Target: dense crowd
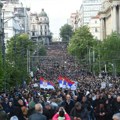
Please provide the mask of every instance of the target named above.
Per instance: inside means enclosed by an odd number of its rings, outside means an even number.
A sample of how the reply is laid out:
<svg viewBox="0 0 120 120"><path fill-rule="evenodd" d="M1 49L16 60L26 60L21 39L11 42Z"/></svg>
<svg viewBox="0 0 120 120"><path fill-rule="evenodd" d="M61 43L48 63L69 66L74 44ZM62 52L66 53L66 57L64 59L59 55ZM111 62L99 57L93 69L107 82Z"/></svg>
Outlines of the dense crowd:
<svg viewBox="0 0 120 120"><path fill-rule="evenodd" d="M84 79L84 81L79 82L79 87L74 91L69 90L65 89L56 88L55 90L47 90L36 88L33 87L32 84L26 87L26 89L20 88L22 89L15 90L8 94L2 93L1 92L0 101L0 120L8 120L3 118L6 117L11 120L15 120L12 118L17 117L16 120L42 120L43 115L45 120L59 120L58 117L61 117L61 120L63 120L62 116L66 118L63 119L67 120L68 117L68 119L79 120L112 120L113 115L117 113L120 113L120 89L118 85L117 84L115 85L117 86L103 89L99 89L99 85L97 81ZM113 120L120 120L120 118L116 119ZM65 117L65 114L67 114L67 117Z"/></svg>
<svg viewBox="0 0 120 120"><path fill-rule="evenodd" d="M48 52L49 50L49 54L47 57L43 57L39 64L37 64L38 69L36 73L34 74L33 78L38 78L41 76L48 80L52 80L55 84L55 88L54 90L46 89L41 89L38 87L34 87L33 84L38 81L32 81L30 84L23 88L23 87L10 91L7 93L1 92L0 95L0 120L113 120L120 120L120 78L116 78L101 76L103 77L94 76L90 73L85 70L81 69L80 65L76 64L73 57L69 56L65 51L63 55L63 48L57 46L57 47L53 46L55 47L49 47ZM76 90L66 89L59 88L57 80L59 75L65 76L75 81L77 81L77 88ZM101 83L106 83L106 84L103 88L101 84ZM58 53L58 50L55 49L59 49Z"/></svg>

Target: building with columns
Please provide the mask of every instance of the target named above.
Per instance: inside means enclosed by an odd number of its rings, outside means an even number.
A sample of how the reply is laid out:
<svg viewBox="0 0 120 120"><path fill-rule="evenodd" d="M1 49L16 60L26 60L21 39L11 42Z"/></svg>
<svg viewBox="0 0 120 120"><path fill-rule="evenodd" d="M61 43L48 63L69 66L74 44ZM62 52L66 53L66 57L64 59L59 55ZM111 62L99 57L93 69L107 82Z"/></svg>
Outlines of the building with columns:
<svg viewBox="0 0 120 120"><path fill-rule="evenodd" d="M40 42L40 43L49 45L49 44L51 41L52 35L49 29L49 19L45 11L44 10L43 8L41 12L40 13L40 14L35 13L31 13L30 18L30 27L31 37L33 41Z"/></svg>
<svg viewBox="0 0 120 120"><path fill-rule="evenodd" d="M101 40L103 40L109 35L113 32L117 32L120 33L120 0L103 0L102 4L102 8L100 12L98 13L100 17L100 24L101 22L100 28L100 32Z"/></svg>

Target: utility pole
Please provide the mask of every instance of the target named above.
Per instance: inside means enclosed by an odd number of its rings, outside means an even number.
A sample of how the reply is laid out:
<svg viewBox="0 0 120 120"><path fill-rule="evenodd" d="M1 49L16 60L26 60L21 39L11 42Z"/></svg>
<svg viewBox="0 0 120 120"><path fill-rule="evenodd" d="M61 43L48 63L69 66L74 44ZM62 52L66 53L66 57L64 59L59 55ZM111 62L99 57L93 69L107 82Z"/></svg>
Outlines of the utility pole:
<svg viewBox="0 0 120 120"><path fill-rule="evenodd" d="M91 50L90 49L92 48L87 48L89 49L88 53L89 51L88 57L89 55L89 70L91 73Z"/></svg>
<svg viewBox="0 0 120 120"><path fill-rule="evenodd" d="M93 47L93 74L95 75L94 67L95 59L95 52Z"/></svg>
<svg viewBox="0 0 120 120"><path fill-rule="evenodd" d="M4 9L2 15L3 15L2 18L2 58L3 66L4 76L3 80L4 78L4 90L6 94L6 69L5 65L6 67L5 60L6 62L5 57L5 39L4 26Z"/></svg>

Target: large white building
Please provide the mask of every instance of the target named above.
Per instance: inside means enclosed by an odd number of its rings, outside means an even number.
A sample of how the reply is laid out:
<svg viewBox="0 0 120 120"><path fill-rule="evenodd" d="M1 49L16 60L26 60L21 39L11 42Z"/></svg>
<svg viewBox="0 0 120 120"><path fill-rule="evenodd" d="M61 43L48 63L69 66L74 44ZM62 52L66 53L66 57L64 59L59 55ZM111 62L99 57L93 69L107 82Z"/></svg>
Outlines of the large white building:
<svg viewBox="0 0 120 120"><path fill-rule="evenodd" d="M96 16L91 18L88 26L89 26L90 31L92 35L93 35L95 39L100 40L100 19L98 15Z"/></svg>
<svg viewBox="0 0 120 120"><path fill-rule="evenodd" d="M1 0L0 1L0 36L2 33L2 11L3 3L2 5Z"/></svg>
<svg viewBox="0 0 120 120"><path fill-rule="evenodd" d="M80 16L79 21L79 26L88 25L90 21L91 17L92 17L96 16L101 8L101 4L102 2L101 1L103 0L83 0L83 1L80 8L80 14L79 12Z"/></svg>
<svg viewBox="0 0 120 120"><path fill-rule="evenodd" d="M120 33L120 0L103 0L102 4L102 8L100 12L99 11L101 26L101 33L100 31L101 35L101 40L103 40L109 35L113 32L117 32Z"/></svg>
<svg viewBox="0 0 120 120"><path fill-rule="evenodd" d="M15 35L21 33L28 33L29 31L29 17L28 15L29 9L22 6L24 5L18 1L20 0L2 0L2 1L4 5L2 9L2 15L4 20L2 24L3 24L4 29L4 33L5 37L4 35L5 38L4 39L6 44L7 40L8 40Z"/></svg>
<svg viewBox="0 0 120 120"><path fill-rule="evenodd" d="M47 44L48 45L51 41L52 36L50 31L49 28L49 19L45 11L44 10L43 8L42 10L39 14L35 13L31 13L30 18L30 25L31 37L33 41L37 41L43 44Z"/></svg>

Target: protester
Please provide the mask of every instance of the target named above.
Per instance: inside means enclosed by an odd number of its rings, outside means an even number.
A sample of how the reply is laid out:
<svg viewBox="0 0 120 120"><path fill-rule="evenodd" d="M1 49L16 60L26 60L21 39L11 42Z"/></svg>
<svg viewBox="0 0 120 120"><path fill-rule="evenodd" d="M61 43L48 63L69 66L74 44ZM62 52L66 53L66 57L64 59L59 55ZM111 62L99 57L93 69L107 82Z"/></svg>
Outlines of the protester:
<svg viewBox="0 0 120 120"><path fill-rule="evenodd" d="M70 116L68 115L63 107L60 107L58 112L53 116L52 120L71 120Z"/></svg>
<svg viewBox="0 0 120 120"><path fill-rule="evenodd" d="M112 120L113 114L120 113L120 78L119 76L114 79L110 76L103 77L96 76L94 75L86 69L83 69L83 64L77 62L73 56L68 55L66 49L66 45L61 43L57 45L53 45L47 46L47 56L40 57L40 62L36 63L37 62L32 62L32 66L36 67L37 69L31 78L31 82L25 87L19 87L7 92L8 93L2 92L0 94L0 111L3 110L9 118L7 119L14 119L15 115L19 120L28 120L26 119L32 120L43 119L48 120L52 119L55 114L58 117L54 119L63 119L66 114L62 111L60 111L60 118L57 112L60 107L63 107L68 115L71 115L71 119L92 120ZM105 78L109 77L109 82ZM43 78L41 83L40 78ZM61 87L58 86L62 83ZM58 79L61 77L63 79ZM40 86L42 83L42 87Z"/></svg>
<svg viewBox="0 0 120 120"><path fill-rule="evenodd" d="M45 106L43 110L43 116L44 114L47 118L47 120L51 120L54 114L55 114L55 110L53 109L51 104L47 102L46 104L45 102Z"/></svg>
<svg viewBox="0 0 120 120"><path fill-rule="evenodd" d="M41 104L36 104L35 107L35 113L30 116L28 120L47 120L46 116L45 116L41 113L43 113L43 108Z"/></svg>
<svg viewBox="0 0 120 120"><path fill-rule="evenodd" d="M70 114L71 109L74 107L74 101L72 100L70 95L68 93L66 96L66 100L62 102L61 106L64 107L67 113Z"/></svg>
<svg viewBox="0 0 120 120"><path fill-rule="evenodd" d="M113 120L120 120L120 113L117 113L113 115Z"/></svg>
<svg viewBox="0 0 120 120"><path fill-rule="evenodd" d="M74 105L76 106L71 110L70 115L72 118L72 119L77 120L89 120L89 115L87 109L83 107L83 109L81 104L82 103L78 102Z"/></svg>

